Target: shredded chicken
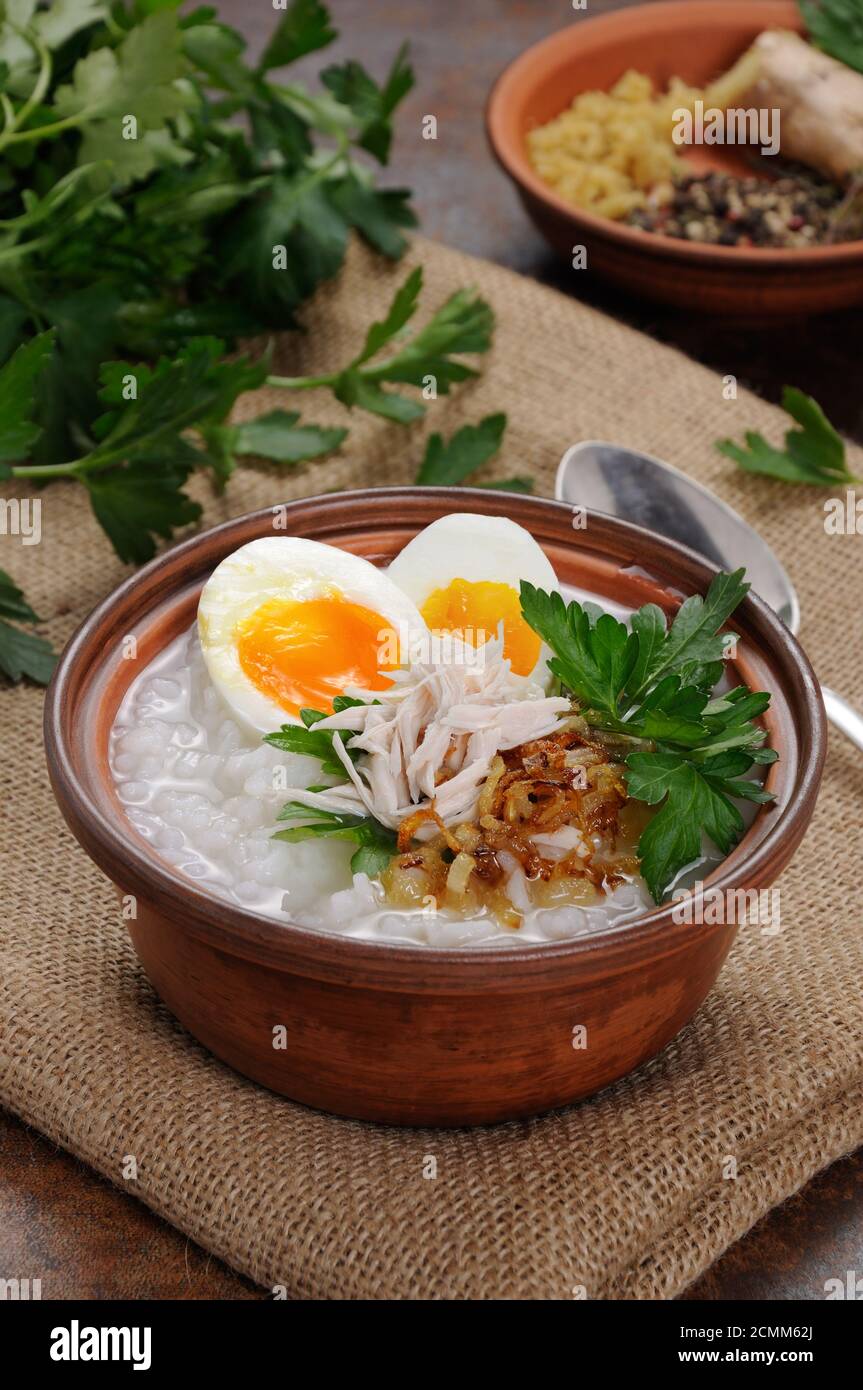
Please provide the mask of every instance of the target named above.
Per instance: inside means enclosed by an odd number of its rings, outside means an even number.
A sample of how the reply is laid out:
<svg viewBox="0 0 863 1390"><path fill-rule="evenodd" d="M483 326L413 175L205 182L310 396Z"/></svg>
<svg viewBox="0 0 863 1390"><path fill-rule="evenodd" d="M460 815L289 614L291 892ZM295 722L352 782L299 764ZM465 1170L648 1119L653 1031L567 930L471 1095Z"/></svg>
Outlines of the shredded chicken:
<svg viewBox="0 0 863 1390"><path fill-rule="evenodd" d="M570 701L562 697L531 698L512 678L499 639L485 643L482 662L473 659L438 665L418 664L395 674L393 686L379 693L355 692L373 703L348 708L316 723L316 730L334 730L333 746L346 771L346 782L320 792L289 788L288 797L306 805L349 814L369 814L392 830L422 809L435 814L417 822L417 840L436 832L439 825L449 826L474 818L482 788L497 754L552 735L571 712ZM347 750L365 755L354 763Z"/></svg>

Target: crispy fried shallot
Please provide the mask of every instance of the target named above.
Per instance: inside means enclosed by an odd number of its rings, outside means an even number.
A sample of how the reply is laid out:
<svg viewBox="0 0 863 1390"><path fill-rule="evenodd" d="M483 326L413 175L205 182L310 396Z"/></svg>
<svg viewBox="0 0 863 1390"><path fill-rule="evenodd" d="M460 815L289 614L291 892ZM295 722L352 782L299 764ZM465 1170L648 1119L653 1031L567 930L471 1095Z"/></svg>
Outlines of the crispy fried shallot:
<svg viewBox="0 0 863 1390"><path fill-rule="evenodd" d="M633 811L638 805L627 801L621 765L607 761L607 753L577 727L568 727L495 756L477 803L476 819L443 831L423 846L421 859L408 847L419 822L417 813L402 823L398 847L406 851L393 860L383 879L390 900L401 905L429 895L446 906L488 907L509 925L518 926L522 917L506 890L515 869L522 875L534 901L554 904L590 902L638 869L634 848L643 822Z"/></svg>

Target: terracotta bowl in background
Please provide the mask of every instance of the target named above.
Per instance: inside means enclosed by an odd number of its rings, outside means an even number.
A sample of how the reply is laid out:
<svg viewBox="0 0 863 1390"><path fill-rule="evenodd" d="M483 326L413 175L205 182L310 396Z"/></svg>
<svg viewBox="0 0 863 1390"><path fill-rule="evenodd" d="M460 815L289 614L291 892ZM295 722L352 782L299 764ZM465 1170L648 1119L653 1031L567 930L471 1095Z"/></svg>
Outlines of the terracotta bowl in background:
<svg viewBox="0 0 863 1390"><path fill-rule="evenodd" d="M665 0L579 21L531 47L506 68L492 89L485 116L492 151L517 188L526 210L549 243L571 261L575 245L587 247L587 266L634 293L687 308L759 319L809 314L863 304L863 241L802 249L745 248L704 245L642 231L574 208L542 181L528 161L525 133L564 111L583 90L607 90L631 67L647 75L663 91L672 75L700 87L727 70L765 28L782 28L805 32L794 0ZM740 149L715 147L681 148L699 172L716 167L744 173Z"/></svg>
<svg viewBox="0 0 863 1390"><path fill-rule="evenodd" d="M169 865L134 831L116 794L108 765L108 735L124 692L141 667L194 621L199 592L215 566L236 547L273 531L272 510L239 518L178 545L131 577L86 619L64 652L46 699L45 730L49 771L61 809L80 844L123 893L135 896L138 915L128 923L135 949L152 984L173 1013L207 1048L247 1076L296 1100L343 1115L395 1123L456 1125L530 1115L593 1093L657 1053L688 1021L713 984L736 932L735 925L677 926L667 906L631 923L563 943L453 950L350 939L264 918L213 897ZM567 504L471 489L401 488L330 494L287 504L288 533L318 539L386 564L424 525L454 510L506 514L527 528L547 552L561 580L631 606L654 600L673 612L681 592L705 591L714 571L694 554L645 530L601 514L589 514L586 529L574 532ZM768 770L776 807L760 810L744 839L708 880L720 889L766 887L796 850L813 810L824 755L825 721L820 693L807 659L787 629L759 598L747 597L733 620L740 635L735 672L747 684L773 692L768 731L782 758ZM122 659L122 642L130 633L137 638L137 661ZM275 1051L272 1030L285 1026L289 1046ZM573 1028L587 1028L587 1048L573 1048Z"/></svg>

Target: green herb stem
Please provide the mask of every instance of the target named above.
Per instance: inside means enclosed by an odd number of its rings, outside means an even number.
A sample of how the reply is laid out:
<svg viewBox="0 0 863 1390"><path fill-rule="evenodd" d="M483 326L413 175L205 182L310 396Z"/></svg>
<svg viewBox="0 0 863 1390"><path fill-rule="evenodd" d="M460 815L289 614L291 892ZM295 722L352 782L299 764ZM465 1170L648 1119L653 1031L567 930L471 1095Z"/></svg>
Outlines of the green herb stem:
<svg viewBox="0 0 863 1390"><path fill-rule="evenodd" d="M0 94L0 109L2 109L4 120L3 132L10 130L14 130L16 122L16 114L13 105L5 92Z"/></svg>
<svg viewBox="0 0 863 1390"><path fill-rule="evenodd" d="M52 75L53 65L50 52L37 36L28 33L23 35L32 46L39 60L40 68L32 91L17 114L16 119L16 128L20 128L29 117L32 112L40 105L49 87Z"/></svg>
<svg viewBox="0 0 863 1390"><path fill-rule="evenodd" d="M41 140L51 138L87 123L99 107L85 108L76 114L46 125L27 130L21 130L17 128L20 124L20 112L16 120L16 129L7 135L0 135L0 150L11 144Z"/></svg>
<svg viewBox="0 0 863 1390"><path fill-rule="evenodd" d="M317 376L297 377L286 377L274 375L267 376L266 385L291 390L299 390L312 389L318 387L328 387L334 385L338 379L339 373L329 373Z"/></svg>
<svg viewBox="0 0 863 1390"><path fill-rule="evenodd" d="M39 105L44 98L51 81L53 66L50 52L37 36L30 31L13 24L7 20L7 24L27 42L39 59L40 67L32 92L16 114L5 92L2 97L2 107L6 123L0 135L0 149L21 139L31 138L31 132L20 132L20 128L30 115Z"/></svg>
<svg viewBox="0 0 863 1390"><path fill-rule="evenodd" d="M60 464L34 465L24 465L11 467L11 475L13 479L20 479L46 481L69 477L78 478L84 473L92 470L86 467L82 461L78 460ZM111 459L104 466L108 466L117 460Z"/></svg>

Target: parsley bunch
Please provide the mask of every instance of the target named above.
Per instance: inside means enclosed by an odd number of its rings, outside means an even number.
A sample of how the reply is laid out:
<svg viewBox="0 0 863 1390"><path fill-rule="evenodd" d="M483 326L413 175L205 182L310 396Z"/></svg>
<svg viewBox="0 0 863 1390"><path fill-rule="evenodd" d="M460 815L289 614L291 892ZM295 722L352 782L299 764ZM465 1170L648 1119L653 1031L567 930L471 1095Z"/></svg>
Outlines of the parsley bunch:
<svg viewBox="0 0 863 1390"><path fill-rule="evenodd" d="M679 871L700 855L703 833L725 854L731 849L745 826L735 801L741 798L763 803L773 797L743 775L754 765L774 762L777 753L764 747L766 731L753 721L770 705L767 692L749 693L742 685L716 697L713 692L722 672L725 640L719 630L749 589L741 570L715 577L705 598L693 595L682 604L669 628L660 607L649 603L634 613L628 626L592 605L566 604L558 593L550 594L521 582L522 616L554 652L548 666L573 696L583 717L595 729L615 735L633 750L626 757L626 782L630 796L660 808L640 837L638 849L643 876L655 901L660 902Z"/></svg>
<svg viewBox="0 0 863 1390"><path fill-rule="evenodd" d="M319 284L340 269L352 229L389 259L405 250L404 229L415 222L406 190L377 188L366 155L383 164L388 157L392 114L414 80L403 50L380 86L356 63L331 66L321 73L322 91L274 80L274 73L337 37L320 0L292 0L257 65L246 62L243 38L206 7L181 16L179 0L49 0L18 0L0 11L0 363L37 332L54 328L54 350L37 401L34 463L65 464L93 442L93 425L103 409L99 397L101 364L111 359L158 360L204 335L232 345L238 337L297 326L296 312Z"/></svg>
<svg viewBox="0 0 863 1390"><path fill-rule="evenodd" d="M324 68L317 91L272 75L337 38L321 0L290 0L257 64L246 61L242 37L206 6L181 15L179 0L0 0L0 479L30 483L71 480L85 486L95 515L122 561L141 564L202 510L185 488L194 470L205 469L221 490L242 457L262 457L289 466L338 449L348 431L307 422L295 410L279 409L244 424L229 423L237 397L264 384L297 391L328 386L341 403L406 425L423 416L426 406L407 386L433 398L477 373L465 356L487 351L493 326L492 309L472 290L459 290L411 332L422 289L422 270L413 270L349 362L313 378L271 376L268 354L234 356L238 338L298 326L297 312L319 284L339 271L352 231L385 257L397 260L406 248L405 229L415 224L407 190L379 188L371 168L388 160L394 112L414 80L403 48L380 84L353 60ZM434 434L424 470L464 477L499 447L504 417L459 431L447 446ZM0 630L0 668L39 679L45 662L21 667L5 629Z"/></svg>

